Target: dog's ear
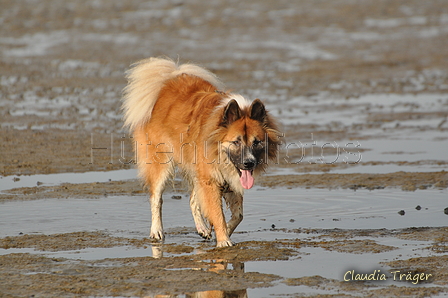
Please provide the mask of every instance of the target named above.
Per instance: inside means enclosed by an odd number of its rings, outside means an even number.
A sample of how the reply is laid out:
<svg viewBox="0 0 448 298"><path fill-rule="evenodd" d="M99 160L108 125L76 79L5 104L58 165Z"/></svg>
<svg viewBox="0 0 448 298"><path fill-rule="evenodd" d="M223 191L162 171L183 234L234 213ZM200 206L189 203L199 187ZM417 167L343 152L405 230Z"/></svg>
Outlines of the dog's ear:
<svg viewBox="0 0 448 298"><path fill-rule="evenodd" d="M233 98L226 106L222 117L221 126L227 126L231 124L237 120L241 118L241 111L238 104Z"/></svg>
<svg viewBox="0 0 448 298"><path fill-rule="evenodd" d="M262 123L263 123L266 121L267 117L267 115L265 107L263 103L259 99L255 99L251 105L250 108L250 118L254 120L256 120Z"/></svg>

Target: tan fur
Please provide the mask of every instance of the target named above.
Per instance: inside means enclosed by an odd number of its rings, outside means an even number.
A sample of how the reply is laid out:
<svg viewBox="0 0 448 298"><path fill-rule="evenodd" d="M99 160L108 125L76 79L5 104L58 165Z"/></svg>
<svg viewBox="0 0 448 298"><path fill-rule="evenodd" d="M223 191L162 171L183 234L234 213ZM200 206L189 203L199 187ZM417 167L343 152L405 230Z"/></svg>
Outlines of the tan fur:
<svg viewBox="0 0 448 298"><path fill-rule="evenodd" d="M125 125L129 126L134 135L138 162L139 175L150 190L152 215L151 237L163 240L163 231L161 216L162 193L166 182L172 175L176 166L182 169L192 188L191 205L198 232L205 237L210 237L211 229L207 227L207 220L214 229L218 246L232 245L229 236L242 219L242 198L244 190L240 183L238 170L226 154L241 147L232 148L231 143L240 136L242 146L250 146L256 140L261 140L266 147L262 157L263 161L252 170L255 177L266 168L268 159L275 158L277 150L278 132L275 124L269 114L263 123L250 118L250 101L245 104L238 100L240 107L240 118L228 125L221 124L226 105L233 98L229 93L217 92L222 85L212 73L193 65L179 67L170 60L153 58L141 62L127 73L130 82L125 92L123 107L125 114ZM227 225L223 213L222 202L223 196L232 211L232 218ZM205 217L205 221L198 217L200 213Z"/></svg>
<svg viewBox="0 0 448 298"><path fill-rule="evenodd" d="M184 64L179 66L173 61L169 59L153 58L148 58L134 64L131 70L127 72L127 78L129 82L124 91L124 98L123 105L125 125L129 127L132 132L138 125L144 123L151 117L153 107L158 97L158 94L166 81L179 75L185 73L199 77L220 89L225 87L214 74L194 64Z"/></svg>

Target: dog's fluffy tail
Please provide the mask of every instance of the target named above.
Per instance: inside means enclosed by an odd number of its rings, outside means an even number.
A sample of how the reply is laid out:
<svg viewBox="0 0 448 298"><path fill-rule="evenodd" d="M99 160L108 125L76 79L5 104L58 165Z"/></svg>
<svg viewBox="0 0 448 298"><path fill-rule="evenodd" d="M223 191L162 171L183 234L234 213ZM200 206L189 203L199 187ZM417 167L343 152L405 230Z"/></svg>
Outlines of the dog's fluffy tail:
<svg viewBox="0 0 448 298"><path fill-rule="evenodd" d="M193 75L201 78L210 83L220 90L224 90L224 86L214 74L203 68L193 64L185 64L179 65L170 59L162 58L151 58L136 62L126 74L128 80L128 84L124 90L122 108L124 115L124 126L129 128L132 133L138 126L142 125L150 119L153 108L158 98L159 93L163 87L165 82L179 75L184 74Z"/></svg>

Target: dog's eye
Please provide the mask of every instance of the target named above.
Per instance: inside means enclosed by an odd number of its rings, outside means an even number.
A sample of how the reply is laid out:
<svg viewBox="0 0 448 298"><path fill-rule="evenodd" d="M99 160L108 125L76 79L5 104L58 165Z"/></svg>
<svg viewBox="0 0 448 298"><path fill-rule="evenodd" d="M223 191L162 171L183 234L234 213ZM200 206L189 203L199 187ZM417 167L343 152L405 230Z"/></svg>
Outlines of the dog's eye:
<svg viewBox="0 0 448 298"><path fill-rule="evenodd" d="M253 146L256 146L261 145L262 141L258 140L254 140L253 142Z"/></svg>
<svg viewBox="0 0 448 298"><path fill-rule="evenodd" d="M231 143L237 146L241 145L240 144L240 141L238 140L234 140L236 141L232 141Z"/></svg>

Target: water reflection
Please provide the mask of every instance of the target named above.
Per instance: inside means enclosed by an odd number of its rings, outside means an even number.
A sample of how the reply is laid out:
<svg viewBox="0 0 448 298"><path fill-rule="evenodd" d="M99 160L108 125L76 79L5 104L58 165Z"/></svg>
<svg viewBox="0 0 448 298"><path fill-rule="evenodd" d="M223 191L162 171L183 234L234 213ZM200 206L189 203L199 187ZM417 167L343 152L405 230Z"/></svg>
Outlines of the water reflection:
<svg viewBox="0 0 448 298"><path fill-rule="evenodd" d="M247 297L247 292L246 290L226 291L222 291L216 290L218 291L210 291L198 292L191 294L186 294L185 297L192 298L242 298Z"/></svg>
<svg viewBox="0 0 448 298"><path fill-rule="evenodd" d="M246 290L224 291L216 290L212 290L214 291L205 291L193 293L189 293L180 295L164 295L146 296L143 298L199 298L247 298L247 292Z"/></svg>
<svg viewBox="0 0 448 298"><path fill-rule="evenodd" d="M228 291L224 290L218 290L204 291L191 293L187 293L180 295L165 295L147 296L144 298L175 298L179 297L180 298L184 297L187 298L243 298L247 297L247 292L246 288L241 290L232 290ZM240 274L244 272L245 267L243 262L231 262L225 259L214 259L210 261L210 266L206 271L218 273L227 270L233 271ZM163 258L163 244L152 244L152 256L155 258Z"/></svg>
<svg viewBox="0 0 448 298"><path fill-rule="evenodd" d="M155 258L162 258L163 256L162 244L153 244L152 247L152 257Z"/></svg>

